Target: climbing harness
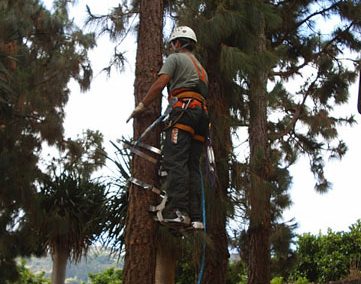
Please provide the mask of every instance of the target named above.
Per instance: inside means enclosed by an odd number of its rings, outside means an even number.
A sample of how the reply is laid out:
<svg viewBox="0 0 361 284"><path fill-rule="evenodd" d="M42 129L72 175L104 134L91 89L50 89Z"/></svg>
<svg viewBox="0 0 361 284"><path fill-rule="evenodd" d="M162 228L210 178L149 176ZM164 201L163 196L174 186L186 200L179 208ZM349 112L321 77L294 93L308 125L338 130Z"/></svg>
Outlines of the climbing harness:
<svg viewBox="0 0 361 284"><path fill-rule="evenodd" d="M184 131L190 134L194 140L204 143L207 137L197 134L194 128L187 124L181 123L180 121L183 115L185 110L190 109L197 107L201 108L203 111L207 112L205 100L201 95L192 91L186 91L179 94L176 94L175 98L177 98L177 102L173 106L173 108L177 108L180 110L180 114L175 118L171 122L170 120L168 124L165 128L165 130L170 128L175 129L179 129Z"/></svg>
<svg viewBox="0 0 361 284"><path fill-rule="evenodd" d="M206 139L203 135L199 135L190 125L182 123L181 119L184 114L184 111L188 109L199 108L207 113L206 101L205 97L207 93L207 88L208 80L206 72L194 56L188 53L185 53L190 59L197 73L199 81L197 87L193 89L185 88L180 88L174 89L169 93L169 98L177 98L177 102L172 107L181 109L180 114L168 124L167 128L174 128L182 130L188 133L192 136L194 140L204 143Z"/></svg>

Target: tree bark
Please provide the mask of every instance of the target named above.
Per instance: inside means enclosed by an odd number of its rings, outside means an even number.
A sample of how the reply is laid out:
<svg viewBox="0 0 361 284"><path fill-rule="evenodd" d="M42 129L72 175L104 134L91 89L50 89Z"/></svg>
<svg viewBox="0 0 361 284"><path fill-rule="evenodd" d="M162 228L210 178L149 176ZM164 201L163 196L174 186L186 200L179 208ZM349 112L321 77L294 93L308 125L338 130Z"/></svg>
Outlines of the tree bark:
<svg viewBox="0 0 361 284"><path fill-rule="evenodd" d="M155 284L174 284L175 282L176 259L176 258L172 250L169 250L167 246L162 246L160 243L157 248L156 266L155 277Z"/></svg>
<svg viewBox="0 0 361 284"><path fill-rule="evenodd" d="M64 284L65 282L66 269L67 261L69 257L69 252L65 250L60 247L55 247L52 256L53 265L52 268L51 283L54 284Z"/></svg>
<svg viewBox="0 0 361 284"><path fill-rule="evenodd" d="M128 284L154 284L156 251L155 244L156 223L148 212L149 206L156 203L154 193L145 191L143 189L133 185L130 189L129 196L128 214L126 223L125 246L126 252L125 257L124 278L123 283ZM135 101L136 105L142 100L150 86L156 78L162 63L162 52L163 4L163 0L140 0L140 6L139 23L138 44L136 57L135 84ZM132 167L132 176L150 184L157 184L158 179L157 174L158 166L151 163L139 157L134 156ZM141 119L135 119L133 124L134 132L134 138L137 139L140 135L160 114L160 100L148 107L147 111L142 115ZM144 138L143 142L159 148L160 139L158 130L154 130Z"/></svg>
<svg viewBox="0 0 361 284"><path fill-rule="evenodd" d="M271 193L269 183L268 185L270 159L269 155L267 131L267 102L266 91L267 75L260 67L254 74L250 74L250 119L249 132L250 154L250 190L249 194L250 214L249 235L250 247L248 284L270 283L270 234L271 230L270 207L270 201ZM266 41L264 31L265 27L263 18L260 12L258 28L259 28L255 45L255 53L261 56L266 49Z"/></svg>

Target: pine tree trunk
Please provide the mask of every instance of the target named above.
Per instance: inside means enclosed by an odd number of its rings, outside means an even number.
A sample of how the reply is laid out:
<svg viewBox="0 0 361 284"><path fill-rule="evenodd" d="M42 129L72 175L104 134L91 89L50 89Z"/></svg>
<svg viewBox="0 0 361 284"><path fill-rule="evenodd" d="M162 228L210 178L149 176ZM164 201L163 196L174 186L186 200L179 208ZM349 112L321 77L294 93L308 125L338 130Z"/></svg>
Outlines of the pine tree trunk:
<svg viewBox="0 0 361 284"><path fill-rule="evenodd" d="M176 259L176 258L172 250L170 250L167 246L163 246L160 244L157 248L156 266L155 277L155 284L174 284L175 282Z"/></svg>
<svg viewBox="0 0 361 284"><path fill-rule="evenodd" d="M154 193L145 191L137 186L131 186L129 195L128 216L127 214L125 245L126 251L123 283L128 284L154 284L156 254L155 241L156 224L152 218L148 211L150 205L156 203ZM163 16L163 0L141 0L140 5L138 42L136 58L135 83L135 103L137 104L142 100L150 86L156 78L162 63L162 38ZM156 184L158 179L157 174L157 166L139 157L134 156L132 167L132 176L150 184ZM151 105L140 119L135 119L133 124L134 130L134 139L138 138L143 131L160 115L160 100ZM159 131L154 130L144 138L143 142L159 148Z"/></svg>
<svg viewBox="0 0 361 284"><path fill-rule="evenodd" d="M66 269L67 261L69 257L69 252L59 247L55 247L52 256L53 265L52 269L51 282L53 284L64 284L65 282Z"/></svg>
<svg viewBox="0 0 361 284"><path fill-rule="evenodd" d="M267 132L267 108L266 85L267 79L266 72L260 68L255 73L250 75L250 121L249 132L250 154L250 186L249 199L250 209L250 221L248 234L250 239L249 273L248 284L270 283L270 228L271 224L270 219L270 201L271 193L268 183L270 159L269 154ZM264 31L264 20L262 23L262 14L257 18L259 21L259 31L255 48L255 53L260 54L266 50L266 43Z"/></svg>
<svg viewBox="0 0 361 284"><path fill-rule="evenodd" d="M208 57L212 60L207 63L207 70L209 78L209 96L207 103L209 108L210 120L212 127L212 139L217 166L217 172L218 182L216 183L215 188L211 188L207 193L208 196L207 201L207 235L211 240L212 245L207 246L206 255L206 267L203 283L222 284L226 283L227 268L229 255L228 250L228 240L226 230L226 216L225 211L227 199L228 177L228 159L231 148L229 120L229 107L226 99L226 95L223 91L221 80L219 76L219 64L217 64L220 52L216 51Z"/></svg>

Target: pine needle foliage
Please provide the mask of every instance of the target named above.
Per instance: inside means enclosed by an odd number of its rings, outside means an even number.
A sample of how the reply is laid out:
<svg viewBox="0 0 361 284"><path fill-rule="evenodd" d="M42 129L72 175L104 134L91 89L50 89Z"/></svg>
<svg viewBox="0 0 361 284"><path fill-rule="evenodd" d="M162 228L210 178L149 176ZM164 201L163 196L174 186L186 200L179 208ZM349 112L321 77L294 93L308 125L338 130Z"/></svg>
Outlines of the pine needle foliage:
<svg viewBox="0 0 361 284"><path fill-rule="evenodd" d="M210 62L207 69L214 67L219 71L223 86L229 86L218 95L229 103L234 127L240 126L250 130L252 116L259 114L250 112L257 96L254 92L252 83L257 77L264 93L262 99L266 100L266 113L260 110L259 115L266 115L266 137L268 152L260 151L256 153L261 162L254 165L265 170L266 175L259 176L272 195L271 220L276 221L283 209L291 205L287 191L290 187L292 179L288 170L301 156L307 157L316 180L315 189L319 192L327 192L332 185L325 175L324 168L328 158L342 158L347 150L347 146L339 135L339 126L352 126L355 122L354 115L339 116L335 111L338 106L344 105L348 102L350 85L355 81L361 63L357 57L360 51L360 11L361 5L359 1L301 1L241 1L221 0L207 1L190 0L186 1L172 1L174 10L173 17L181 24L186 24L195 29L199 39L199 51L204 63ZM240 204L249 206L247 199L251 190L250 181L252 160L245 159L231 165L232 168L242 168L244 172L240 176L232 175L232 184L236 184L241 198L246 198ZM246 206L244 218L248 218L248 210ZM264 46L260 46L260 34ZM224 122L224 117L217 117ZM212 124L216 127L217 120ZM245 165L240 167L239 162ZM219 57L213 56L220 53Z"/></svg>
<svg viewBox="0 0 361 284"><path fill-rule="evenodd" d="M90 29L95 30L98 38L102 36L108 36L111 41L115 43L114 51L108 66L104 67L103 69L109 76L113 67L120 71L124 71L124 65L127 61L126 56L127 50L121 50L122 44L130 34L137 32L137 21L136 21L139 11L139 2L123 0L118 6L114 7L106 14L96 14L89 5L86 6L88 16L85 22L85 26Z"/></svg>
<svg viewBox="0 0 361 284"><path fill-rule="evenodd" d="M33 243L31 226L27 224L31 219L29 214L34 209L36 188L33 182L41 175L38 165L40 152L44 141L53 145L58 144L63 140L63 131L64 107L69 97L68 83L71 78L75 79L83 90L88 89L92 75L92 71L87 56L87 50L95 45L93 34L85 34L72 23L67 14L67 1L57 1L52 12L48 11L40 2L35 0L28 1L0 0L0 169L1 173L0 182L0 206L1 214L0 253L0 283L4 279L15 280L14 257L19 256L25 256L38 249ZM10 244L13 249L11 251L4 249Z"/></svg>
<svg viewBox="0 0 361 284"><path fill-rule="evenodd" d="M244 103L248 102L247 83L248 77L259 70L264 69L268 70L269 86L273 80L274 86L267 93L268 107L271 112L285 115L275 120L269 119L270 139L274 146L279 145L285 149L289 148L285 143L291 143L294 153L286 156L297 157L300 152L312 157L310 153L314 150L316 161L328 152L333 158L337 152L341 158L346 148L343 142L332 145L337 139L337 126L344 124L352 125L355 121L353 116L343 117L332 117L332 111L336 106L347 103L349 86L357 76L356 69L346 67L341 48L348 48L356 52L360 50L360 40L358 33L360 27L358 11L360 5L355 1L322 1L318 4L309 1L275 2L271 1L259 7L254 7L245 1L206 1L183 1L179 8L177 16L181 22L188 23L197 30L203 49L209 49L220 44L221 51L220 72L226 80L230 78L240 86L235 94L228 92L227 96L235 96ZM252 53L253 35L249 32L256 29L253 9L261 9L266 19L266 34L268 42L266 51L261 55ZM320 17L328 18L338 16L344 21L327 35L323 35L315 28L315 20L320 21ZM330 186L320 172L316 170L315 175L318 181L315 188L319 189ZM293 79L303 80L298 89L290 92L285 84ZM316 71L302 79L301 72L309 72L308 66ZM294 133L296 124L302 126L297 128L307 131L300 134ZM288 166L296 162L294 158L284 160ZM349 62L357 68L358 60L350 58ZM211 34L205 30L212 30ZM246 116L243 120L248 121Z"/></svg>

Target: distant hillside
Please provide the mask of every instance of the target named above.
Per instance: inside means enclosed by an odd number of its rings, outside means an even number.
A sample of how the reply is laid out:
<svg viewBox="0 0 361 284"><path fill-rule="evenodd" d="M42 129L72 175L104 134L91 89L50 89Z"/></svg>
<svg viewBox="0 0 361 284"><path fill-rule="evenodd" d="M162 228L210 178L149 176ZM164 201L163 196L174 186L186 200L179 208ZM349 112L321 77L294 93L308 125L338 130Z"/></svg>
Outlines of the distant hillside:
<svg viewBox="0 0 361 284"><path fill-rule="evenodd" d="M91 249L88 254L87 258L83 258L78 264L68 263L67 269L66 278L70 278L67 283L71 283L74 284L83 282L87 283L88 275L90 273L97 273L102 271L110 267L115 267L122 268L123 265L122 262L118 263L116 257L109 256L109 251L102 249ZM29 259L26 259L26 265L31 271L35 273L44 271L46 273L45 276L49 278L51 273L52 265L51 257L48 256L43 258L37 258L33 257Z"/></svg>

